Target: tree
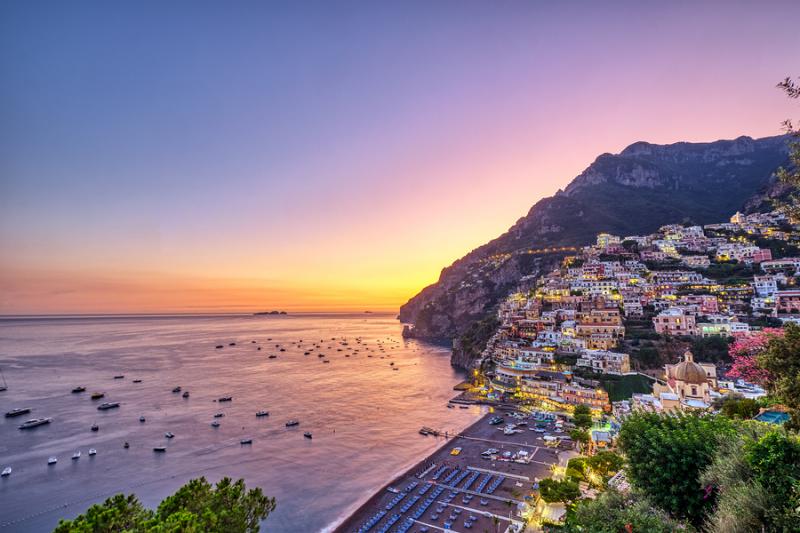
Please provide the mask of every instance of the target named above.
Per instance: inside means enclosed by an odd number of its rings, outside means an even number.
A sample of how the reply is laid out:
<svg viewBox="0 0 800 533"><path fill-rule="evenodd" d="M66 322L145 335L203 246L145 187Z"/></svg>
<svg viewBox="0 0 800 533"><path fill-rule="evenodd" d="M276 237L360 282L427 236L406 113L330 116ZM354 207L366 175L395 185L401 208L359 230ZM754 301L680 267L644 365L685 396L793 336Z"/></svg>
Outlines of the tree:
<svg viewBox="0 0 800 533"><path fill-rule="evenodd" d="M800 429L800 326L790 323L785 326L783 337L776 336L770 339L765 349L756 358L758 365L766 372L768 377L766 381L767 390L792 410L792 420L786 424L791 428Z"/></svg>
<svg viewBox="0 0 800 533"><path fill-rule="evenodd" d="M718 406L722 414L732 419L749 419L754 417L759 412L761 404L757 401L753 399L746 398L738 394L729 394L722 398Z"/></svg>
<svg viewBox="0 0 800 533"><path fill-rule="evenodd" d="M214 487L202 477L190 481L171 496L163 500L155 512L144 508L134 495L125 496L120 494L108 499L104 503L93 505L83 514L72 520L62 520L53 533L77 533L126 531L137 532L190 532L253 533L259 531L260 524L275 508L275 499L264 496L260 488L247 490L243 480L232 482L230 478L224 478Z"/></svg>
<svg viewBox="0 0 800 533"><path fill-rule="evenodd" d="M589 429L592 425L592 418L591 411L589 407L584 405L578 405L574 407L573 416L573 422L577 428L582 429Z"/></svg>
<svg viewBox="0 0 800 533"><path fill-rule="evenodd" d="M562 531L569 533L618 533L626 531L656 533L671 533L677 531L683 531L690 532L692 528L671 518L662 510L655 507L645 498L638 494L624 495L613 488L600 494L595 500L586 499L577 503L573 513L569 514Z"/></svg>
<svg viewBox="0 0 800 533"><path fill-rule="evenodd" d="M585 465L602 477L607 477L619 471L624 466L624 459L617 453L610 451L601 451L586 459Z"/></svg>
<svg viewBox="0 0 800 533"><path fill-rule="evenodd" d="M541 497L544 501L549 503L558 502L562 502L568 505L580 498L581 494L578 484L574 481L570 480L555 480L551 478L547 478L539 481L539 489Z"/></svg>
<svg viewBox="0 0 800 533"><path fill-rule="evenodd" d="M574 429L570 431L570 438L575 442L582 448L586 445L591 441L591 437L588 431L581 429Z"/></svg>
<svg viewBox="0 0 800 533"><path fill-rule="evenodd" d="M736 334L734 343L730 347L729 351L733 362L731 369L728 373L730 377L743 379L749 382L764 385L769 379L769 374L758 362L757 355L765 350L771 339L785 335L782 328L765 328L760 331Z"/></svg>
<svg viewBox="0 0 800 533"><path fill-rule="evenodd" d="M777 207L787 213L792 219L796 220L800 219L800 200L797 195L797 189L800 188L800 140L800 129L796 128L789 118L783 124L786 132L795 139L789 143L791 167L779 169L777 173L778 179L793 189L789 195L788 199L777 203ZM800 98L800 79L794 81L788 77L779 83L777 87L784 91L789 99L796 99Z"/></svg>
<svg viewBox="0 0 800 533"><path fill-rule="evenodd" d="M664 414L636 412L630 415L620 429L619 444L628 461L626 472L631 483L640 490L654 503L678 518L686 518L699 525L713 500L712 496L700 483L699 477L703 469L711 462L719 441L734 432L730 419L711 415L687 414Z"/></svg>
<svg viewBox="0 0 800 533"><path fill-rule="evenodd" d="M701 475L702 482L714 486L718 494L716 506L704 525L704 529L710 533L748 533L752 531L797 531L800 523L800 442L797 437L779 429L757 422L749 421L740 424L737 435L721 443L712 462Z"/></svg>

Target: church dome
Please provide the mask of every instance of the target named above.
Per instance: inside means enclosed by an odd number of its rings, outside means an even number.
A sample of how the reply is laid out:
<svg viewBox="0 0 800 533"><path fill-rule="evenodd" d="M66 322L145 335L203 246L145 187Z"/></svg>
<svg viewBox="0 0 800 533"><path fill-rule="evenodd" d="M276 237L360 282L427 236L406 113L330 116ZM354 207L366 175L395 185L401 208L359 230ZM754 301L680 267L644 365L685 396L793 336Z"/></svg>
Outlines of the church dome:
<svg viewBox="0 0 800 533"><path fill-rule="evenodd" d="M690 384L703 384L707 382L707 376L703 367L693 361L693 354L689 351L685 352L684 361L683 361L675 366L673 371L675 379Z"/></svg>

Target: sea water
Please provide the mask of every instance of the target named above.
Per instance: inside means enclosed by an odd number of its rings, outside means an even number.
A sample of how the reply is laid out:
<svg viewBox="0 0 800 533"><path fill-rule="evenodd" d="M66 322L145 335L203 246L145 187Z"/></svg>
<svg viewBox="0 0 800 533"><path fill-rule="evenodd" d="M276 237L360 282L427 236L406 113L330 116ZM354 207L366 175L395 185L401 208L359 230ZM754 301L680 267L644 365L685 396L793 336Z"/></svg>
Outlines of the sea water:
<svg viewBox="0 0 800 533"><path fill-rule="evenodd" d="M383 485L442 443L417 433L422 425L453 432L461 430L480 416L479 408L447 409L447 400L455 394L452 387L463 378L449 365L449 349L400 337L401 325L389 314L342 315L217 316L38 318L0 319L0 367L9 390L0 393L0 412L30 406L30 415L0 419L0 469L11 465L13 474L0 480L0 530L31 532L51 531L60 518L71 518L115 493L134 493L150 508L190 479L203 476L214 482L224 476L241 479L277 499L277 510L261 525L264 531L307 532L328 531ZM19 423L34 417L52 417L51 424L30 430L18 430ZM101 402L121 402L118 409L98 411ZM178 386L191 394L187 399L171 390ZM299 427L285 428L288 419L300 420ZM91 401L92 392L105 392L104 399ZM86 393L70 393L76 386L86 386ZM154 446L167 446L166 453L153 453ZM50 455L59 458L56 466L46 464ZM83 455L76 462L69 458L79 449ZM259 410L269 411L269 417L256 418ZM245 437L254 439L251 445L239 444ZM88 457L88 449L97 448L97 456ZM232 402L215 401L232 395Z"/></svg>

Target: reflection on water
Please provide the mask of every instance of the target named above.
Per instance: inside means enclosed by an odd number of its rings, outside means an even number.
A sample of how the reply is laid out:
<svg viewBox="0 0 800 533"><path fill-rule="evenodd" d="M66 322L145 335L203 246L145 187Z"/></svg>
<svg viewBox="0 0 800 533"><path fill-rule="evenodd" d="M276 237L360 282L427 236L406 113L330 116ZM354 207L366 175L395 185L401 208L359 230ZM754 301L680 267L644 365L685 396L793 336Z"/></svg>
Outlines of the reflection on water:
<svg viewBox="0 0 800 533"><path fill-rule="evenodd" d="M0 418L0 467L13 466L13 475L0 481L0 529L18 531L48 531L62 517L72 517L117 491L134 492L151 507L192 477L240 477L278 499L278 509L264 524L267 531L315 531L327 529L401 470L416 462L437 445L437 441L417 435L420 425L460 430L478 417L478 408L448 409L444 406L460 376L450 368L448 350L400 338L400 325L388 315L303 315L274 317L249 316L25 320L0 320L0 366L9 388L0 394L0 410L31 406L32 414L17 418ZM53 423L27 432L16 429L25 418L51 416ZM121 408L98 412L98 402L121 402ZM215 413L224 413L218 428L210 426ZM189 399L170 391L177 386L190 393ZM91 392L105 392L105 399L92 402ZM286 429L285 422L295 417L300 427ZM75 386L87 386L85 394L70 393ZM84 452L78 462L69 459L76 450ZM252 446L240 446L241 438L253 438ZM50 455L59 457L56 466L46 465ZM165 454L153 453L154 446L167 446ZM230 403L214 402L225 395L234 397ZM256 418L256 411L269 410L268 417ZM96 457L88 457L88 448L97 448ZM305 431L313 432L313 440L302 438Z"/></svg>

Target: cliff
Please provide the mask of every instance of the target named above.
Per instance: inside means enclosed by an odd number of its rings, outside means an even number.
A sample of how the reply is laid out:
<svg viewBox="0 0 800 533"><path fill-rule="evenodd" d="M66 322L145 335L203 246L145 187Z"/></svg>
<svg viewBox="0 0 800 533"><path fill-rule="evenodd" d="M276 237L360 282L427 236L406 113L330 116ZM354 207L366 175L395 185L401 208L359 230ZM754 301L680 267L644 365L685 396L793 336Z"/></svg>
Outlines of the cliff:
<svg viewBox="0 0 800 533"><path fill-rule="evenodd" d="M464 335L475 322L491 314L495 305L526 276L534 276L549 268L569 251L552 249L587 244L601 231L623 236L649 233L666 224L688 221L703 224L727 219L738 210L759 208L765 194L773 196L781 191L774 183L774 170L788 163L787 136L757 139L748 137L705 143L677 143L663 146L638 141L617 154L602 154L562 191L539 201L503 235L472 251L443 270L437 282L425 288L400 308L400 321L414 325L409 334L420 338L452 339ZM458 348L458 366L465 366L471 356Z"/></svg>

